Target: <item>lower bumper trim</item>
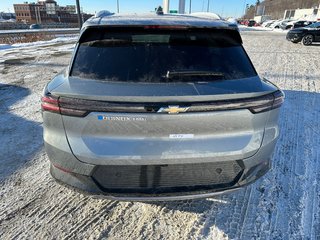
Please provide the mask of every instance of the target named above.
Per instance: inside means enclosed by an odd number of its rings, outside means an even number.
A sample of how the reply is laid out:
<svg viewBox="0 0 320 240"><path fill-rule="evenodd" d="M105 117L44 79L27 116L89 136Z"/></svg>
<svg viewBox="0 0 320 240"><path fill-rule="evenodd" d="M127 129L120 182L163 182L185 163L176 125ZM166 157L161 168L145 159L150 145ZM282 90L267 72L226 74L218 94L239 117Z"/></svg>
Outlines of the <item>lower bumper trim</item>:
<svg viewBox="0 0 320 240"><path fill-rule="evenodd" d="M140 201L144 202L161 201L171 201L186 200L195 199L208 198L224 194L228 194L241 189L245 187L257 178L254 176L249 176L245 179L231 187L222 189L212 189L189 192L179 192L163 194L154 194L124 193L113 193L103 192L94 182L91 177L77 174L73 173L69 174L51 165L50 171L52 176L57 180L57 182L82 194L91 196L92 198L103 199L115 200L120 201ZM265 174L268 170L269 166L260 165L258 168L260 173L259 176L260 177Z"/></svg>
<svg viewBox="0 0 320 240"><path fill-rule="evenodd" d="M121 201L139 201L143 202L162 201L179 201L184 200L199 199L208 198L225 194L231 193L239 190L245 187L238 187L236 188L230 189L217 192L206 193L196 194L187 195L169 196L150 196L124 197L108 195L92 195L93 198L98 198L114 200Z"/></svg>

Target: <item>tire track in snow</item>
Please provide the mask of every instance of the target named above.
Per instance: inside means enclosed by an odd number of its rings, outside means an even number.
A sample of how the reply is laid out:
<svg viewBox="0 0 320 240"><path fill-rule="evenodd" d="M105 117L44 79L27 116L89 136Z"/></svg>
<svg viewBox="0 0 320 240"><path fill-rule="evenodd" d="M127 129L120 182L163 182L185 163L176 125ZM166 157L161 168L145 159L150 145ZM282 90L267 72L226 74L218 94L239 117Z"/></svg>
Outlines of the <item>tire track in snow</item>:
<svg viewBox="0 0 320 240"><path fill-rule="evenodd" d="M287 98L282 110L280 123L281 135L273 159L273 168L264 178L244 190L212 199L192 201L164 203L118 203L107 200L96 200L68 190L54 182L48 174L48 161L43 152L36 155L33 160L17 171L16 175L4 182L0 182L0 219L12 212L11 218L0 222L1 237L8 239L16 238L43 239L59 239L63 238L86 239L216 239L318 239L320 231L320 171L319 104L320 74L320 47L296 45L287 42L282 34L256 33L243 34L244 44L258 72L286 90ZM56 54L56 48L47 47L37 55L36 62L46 64L40 67L22 65L17 68L9 68L5 78L0 74L7 84L23 78L24 85L32 90L32 95L28 96L29 106L20 101L12 109L12 113L27 119L42 123L37 100L41 94L42 88L55 71L59 71L61 65L67 64L69 56ZM33 52L29 48L24 55L32 56Z"/></svg>

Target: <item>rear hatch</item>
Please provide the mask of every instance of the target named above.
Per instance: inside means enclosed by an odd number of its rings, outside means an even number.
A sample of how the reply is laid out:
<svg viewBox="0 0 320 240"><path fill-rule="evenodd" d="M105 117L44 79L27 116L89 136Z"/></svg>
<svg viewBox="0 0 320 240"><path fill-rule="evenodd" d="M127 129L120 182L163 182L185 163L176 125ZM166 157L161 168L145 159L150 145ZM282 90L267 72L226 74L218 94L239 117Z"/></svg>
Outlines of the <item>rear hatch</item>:
<svg viewBox="0 0 320 240"><path fill-rule="evenodd" d="M264 106L272 104L274 87L260 80L242 46L239 34L236 30L200 29L147 26L149 27L94 29L88 29L81 37L69 77L64 75L61 85L50 90L52 94L58 96L67 137L74 155L83 162L101 165L150 164L174 164L243 159L254 155L260 148L269 111L264 111Z"/></svg>

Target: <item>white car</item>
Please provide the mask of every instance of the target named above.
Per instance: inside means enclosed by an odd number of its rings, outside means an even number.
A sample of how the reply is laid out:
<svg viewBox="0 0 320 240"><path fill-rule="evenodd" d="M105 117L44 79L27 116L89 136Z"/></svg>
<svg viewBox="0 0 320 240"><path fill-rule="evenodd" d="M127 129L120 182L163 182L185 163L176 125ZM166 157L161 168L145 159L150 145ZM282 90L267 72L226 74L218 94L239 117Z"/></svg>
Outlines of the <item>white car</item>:
<svg viewBox="0 0 320 240"><path fill-rule="evenodd" d="M271 24L270 27L270 28L275 29L276 28L280 28L280 23L281 25L282 20L277 20Z"/></svg>
<svg viewBox="0 0 320 240"><path fill-rule="evenodd" d="M271 20L263 22L261 26L264 27L269 27L273 22L274 24L275 20Z"/></svg>

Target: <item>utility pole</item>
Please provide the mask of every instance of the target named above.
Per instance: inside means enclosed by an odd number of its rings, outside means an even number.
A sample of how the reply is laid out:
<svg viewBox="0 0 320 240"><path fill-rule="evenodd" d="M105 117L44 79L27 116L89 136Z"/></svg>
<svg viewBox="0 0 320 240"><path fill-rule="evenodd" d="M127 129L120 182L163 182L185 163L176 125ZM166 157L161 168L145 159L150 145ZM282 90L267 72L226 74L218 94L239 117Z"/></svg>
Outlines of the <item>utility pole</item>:
<svg viewBox="0 0 320 240"><path fill-rule="evenodd" d="M40 9L38 6L38 12L39 16L40 24L42 24L41 14Z"/></svg>
<svg viewBox="0 0 320 240"><path fill-rule="evenodd" d="M163 0L163 11L165 14L169 13L170 0Z"/></svg>
<svg viewBox="0 0 320 240"><path fill-rule="evenodd" d="M185 14L185 0L179 0L179 12L178 10L179 14Z"/></svg>
<svg viewBox="0 0 320 240"><path fill-rule="evenodd" d="M81 30L83 23L81 13L80 5L79 0L76 0L77 9L78 19L79 27Z"/></svg>
<svg viewBox="0 0 320 240"><path fill-rule="evenodd" d="M192 10L191 12L192 6L192 0L190 0L189 5L189 14L191 14Z"/></svg>
<svg viewBox="0 0 320 240"><path fill-rule="evenodd" d="M117 13L121 12L120 11L119 2L119 0L117 0Z"/></svg>
<svg viewBox="0 0 320 240"><path fill-rule="evenodd" d="M208 0L207 11L208 12L209 12L210 4L210 0Z"/></svg>
<svg viewBox="0 0 320 240"><path fill-rule="evenodd" d="M35 7L36 20L37 24L41 24L42 22L41 21L41 17L40 8L39 7Z"/></svg>
<svg viewBox="0 0 320 240"><path fill-rule="evenodd" d="M36 20L36 24L39 24L38 16L37 11L37 7L35 7L35 14Z"/></svg>
<svg viewBox="0 0 320 240"><path fill-rule="evenodd" d="M242 17L246 15L246 0L244 0L243 12L243 16Z"/></svg>

